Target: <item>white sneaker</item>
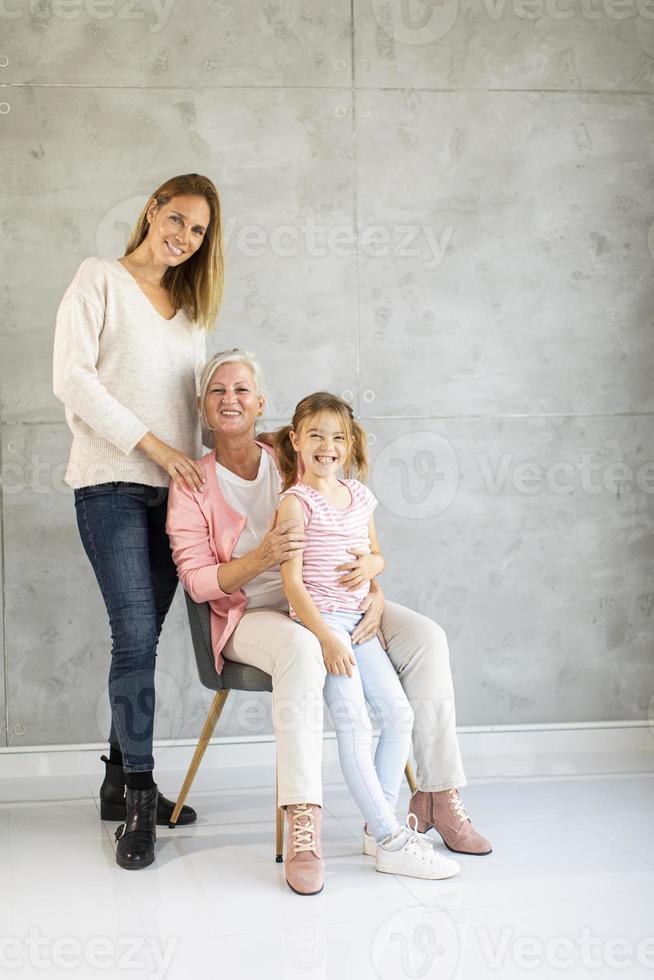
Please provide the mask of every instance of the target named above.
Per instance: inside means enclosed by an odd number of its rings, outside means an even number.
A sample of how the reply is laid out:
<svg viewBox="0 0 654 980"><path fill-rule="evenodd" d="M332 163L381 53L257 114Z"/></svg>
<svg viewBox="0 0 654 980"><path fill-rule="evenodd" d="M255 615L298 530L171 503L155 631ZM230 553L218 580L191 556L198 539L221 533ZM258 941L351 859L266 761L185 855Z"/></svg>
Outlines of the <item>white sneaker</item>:
<svg viewBox="0 0 654 980"><path fill-rule="evenodd" d="M364 824L363 837L363 854L369 856L375 857L377 850L377 843L375 839L372 835L368 834Z"/></svg>
<svg viewBox="0 0 654 980"><path fill-rule="evenodd" d="M437 852L434 847L417 833L417 819L413 813L409 813L405 827L384 842L377 845L376 860L376 871L425 879L444 879L456 875L460 870L459 863Z"/></svg>
<svg viewBox="0 0 654 980"><path fill-rule="evenodd" d="M374 837L367 832L366 825L364 825L363 836L363 855L375 857L377 852L377 843ZM434 844L434 840L426 835L416 831L418 837L432 847Z"/></svg>

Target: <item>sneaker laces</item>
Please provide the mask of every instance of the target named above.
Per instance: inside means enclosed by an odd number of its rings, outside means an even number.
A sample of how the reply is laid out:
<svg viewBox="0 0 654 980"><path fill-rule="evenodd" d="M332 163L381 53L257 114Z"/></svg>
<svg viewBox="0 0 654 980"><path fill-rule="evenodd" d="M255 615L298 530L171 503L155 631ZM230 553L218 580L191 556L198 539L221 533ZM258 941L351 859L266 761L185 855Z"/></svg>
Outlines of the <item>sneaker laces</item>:
<svg viewBox="0 0 654 980"><path fill-rule="evenodd" d="M309 804L298 804L294 806L292 832L294 854L300 851L310 851L315 849L315 836L316 830L313 811ZM301 818L306 818L306 822L301 822Z"/></svg>
<svg viewBox="0 0 654 980"><path fill-rule="evenodd" d="M417 829L418 822L415 814L410 812L407 817L406 822L407 834L408 832L410 843L419 845L422 848L427 850L433 852L433 847L430 841L418 832Z"/></svg>
<svg viewBox="0 0 654 980"><path fill-rule="evenodd" d="M457 789L449 789L448 794L450 804L456 816L460 819L460 823L470 819L466 811L462 800Z"/></svg>

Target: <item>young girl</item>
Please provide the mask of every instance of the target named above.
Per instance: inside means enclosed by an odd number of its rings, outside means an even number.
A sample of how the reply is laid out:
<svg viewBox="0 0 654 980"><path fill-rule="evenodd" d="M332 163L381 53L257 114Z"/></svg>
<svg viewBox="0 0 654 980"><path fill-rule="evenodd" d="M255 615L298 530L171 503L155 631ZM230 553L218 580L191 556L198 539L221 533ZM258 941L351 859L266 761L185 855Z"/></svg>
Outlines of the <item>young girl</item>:
<svg viewBox="0 0 654 980"><path fill-rule="evenodd" d="M377 638L353 646L350 636L362 617L361 602L368 593L370 580L384 569L372 514L377 502L370 490L356 479L349 478L353 471L365 479L367 472L366 436L345 400L321 391L303 398L295 410L292 423L273 434L284 485L276 521L303 520L306 537L304 553L281 564L281 574L292 617L314 633L320 642L327 671L324 694L335 725L343 775L367 823L367 853L375 852L377 871L430 879L450 877L459 871L459 864L435 851L428 839L417 833L416 817L411 813L404 828L396 821L395 806L410 744L413 714L393 666ZM381 731L373 763L372 730L366 703L370 705ZM346 478L337 477L341 468Z"/></svg>

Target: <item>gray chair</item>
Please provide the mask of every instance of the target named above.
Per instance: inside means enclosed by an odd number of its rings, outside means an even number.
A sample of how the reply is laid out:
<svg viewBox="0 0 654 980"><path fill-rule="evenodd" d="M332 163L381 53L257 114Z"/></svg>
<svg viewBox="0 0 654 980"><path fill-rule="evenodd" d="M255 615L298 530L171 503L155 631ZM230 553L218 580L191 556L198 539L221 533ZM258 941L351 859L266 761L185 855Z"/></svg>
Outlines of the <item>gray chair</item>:
<svg viewBox="0 0 654 980"><path fill-rule="evenodd" d="M218 720L231 690L249 691L272 691L272 680L270 675L255 667L226 660L221 674L217 674L211 640L209 603L195 603L185 591L185 597L194 652L200 681L207 688L216 692L208 714L170 821L169 827L174 828L207 747L212 737ZM275 857L277 862L282 862L284 825L284 810L278 806L278 797L276 792L276 844ZM416 784L411 765L407 762L405 773L411 792L415 792Z"/></svg>
<svg viewBox="0 0 654 980"><path fill-rule="evenodd" d="M175 827L180 814L230 691L235 690L251 692L260 691L272 692L272 680L270 675L253 666L243 665L226 660L221 674L217 674L211 640L209 603L195 603L185 591L185 597L194 652L200 681L207 688L216 692L209 711L169 824L171 828ZM284 810L278 806L276 792L276 862L282 862L284 822Z"/></svg>

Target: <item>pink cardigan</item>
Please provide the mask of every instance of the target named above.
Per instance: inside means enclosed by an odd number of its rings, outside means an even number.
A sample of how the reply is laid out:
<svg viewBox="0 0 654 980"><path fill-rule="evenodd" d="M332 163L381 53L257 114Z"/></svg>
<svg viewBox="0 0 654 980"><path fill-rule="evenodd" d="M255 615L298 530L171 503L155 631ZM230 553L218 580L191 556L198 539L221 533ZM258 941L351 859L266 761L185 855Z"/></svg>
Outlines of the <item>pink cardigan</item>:
<svg viewBox="0 0 654 980"><path fill-rule="evenodd" d="M209 601L211 613L211 636L217 672L222 673L224 662L221 652L243 615L248 601L240 588L230 594L223 592L218 583L218 571L220 564L230 560L236 542L246 523L246 517L233 509L221 494L215 466L215 454L213 450L197 461L206 473L207 481L201 493L185 489L180 490L171 482L169 492L166 527L179 578L185 590L195 602ZM277 459L269 446L257 441L257 445Z"/></svg>

